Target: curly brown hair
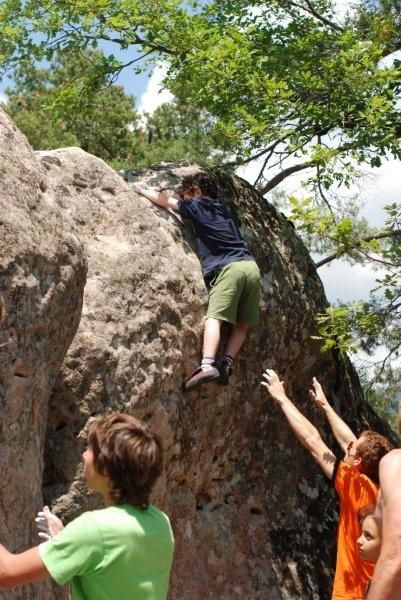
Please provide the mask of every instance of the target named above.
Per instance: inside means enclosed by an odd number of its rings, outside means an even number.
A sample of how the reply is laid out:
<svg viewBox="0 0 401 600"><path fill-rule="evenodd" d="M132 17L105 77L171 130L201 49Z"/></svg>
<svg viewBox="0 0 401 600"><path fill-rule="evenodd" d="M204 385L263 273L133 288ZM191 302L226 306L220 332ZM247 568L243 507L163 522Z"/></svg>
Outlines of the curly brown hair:
<svg viewBox="0 0 401 600"><path fill-rule="evenodd" d="M150 431L145 425L135 418L129 415L115 412L102 417L91 424L88 436L88 444L93 453L95 469L101 474L108 477L110 481L110 495L112 500L116 505L125 503L145 508L149 505L149 496L156 481L162 472L163 462L163 450L159 437Z"/></svg>
<svg viewBox="0 0 401 600"><path fill-rule="evenodd" d="M374 483L379 484L379 464L384 455L395 448L387 438L380 434L371 430L365 430L360 437L361 441L358 445L357 452L358 457L362 460L362 465L361 472L370 478Z"/></svg>
<svg viewBox="0 0 401 600"><path fill-rule="evenodd" d="M180 188L180 192L181 196L184 192L191 194L193 193L195 187L199 187L201 189L202 195L206 196L212 199L217 199L219 194L219 190L217 180L209 173L199 172L194 174L188 175L183 178Z"/></svg>

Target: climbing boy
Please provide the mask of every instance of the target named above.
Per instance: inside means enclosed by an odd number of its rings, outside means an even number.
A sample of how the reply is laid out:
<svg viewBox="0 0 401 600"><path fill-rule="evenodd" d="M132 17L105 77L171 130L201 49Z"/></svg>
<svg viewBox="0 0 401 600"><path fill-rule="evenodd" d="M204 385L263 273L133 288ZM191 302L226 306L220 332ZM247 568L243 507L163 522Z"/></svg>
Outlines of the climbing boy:
<svg viewBox="0 0 401 600"><path fill-rule="evenodd" d="M61 523L54 532L54 522L49 521L48 529L53 536L45 543L19 554L12 554L0 545L0 588L7 589L43 580L51 576L60 585L71 581L71 600L166 600L174 541L168 517L149 502L149 495L162 470L162 447L159 439L134 417L119 413L112 413L92 423L90 427L87 450L83 453L84 471L88 487L102 495L106 508L83 513L64 528Z"/></svg>
<svg viewBox="0 0 401 600"><path fill-rule="evenodd" d="M186 390L192 390L206 382L217 381L223 385L228 385L230 373L236 356L244 343L249 327L258 325L259 318L260 274L258 266L243 239L238 226L227 203L219 196L218 187L212 177L206 173L200 172L185 177L182 182L179 196L163 190L157 191L135 186L134 190L159 206L172 209L179 212L182 217L191 221L194 229L197 252L201 265L203 277L209 293L209 301L206 317L203 344L203 357L200 365L192 374L184 386ZM217 353L220 345L221 327L224 322L229 323L232 327L223 356L217 361Z"/></svg>

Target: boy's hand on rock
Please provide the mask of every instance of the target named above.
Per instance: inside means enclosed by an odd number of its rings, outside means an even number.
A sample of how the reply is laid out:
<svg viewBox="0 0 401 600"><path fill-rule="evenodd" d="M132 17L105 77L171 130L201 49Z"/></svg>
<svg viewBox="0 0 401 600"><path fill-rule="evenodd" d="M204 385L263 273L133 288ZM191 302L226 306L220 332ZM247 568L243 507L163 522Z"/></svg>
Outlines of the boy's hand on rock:
<svg viewBox="0 0 401 600"><path fill-rule="evenodd" d="M37 516L35 519L36 524L39 531L38 535L41 539L45 540L49 540L60 532L64 527L62 522L55 514L51 512L48 506L44 506L42 511L38 512Z"/></svg>

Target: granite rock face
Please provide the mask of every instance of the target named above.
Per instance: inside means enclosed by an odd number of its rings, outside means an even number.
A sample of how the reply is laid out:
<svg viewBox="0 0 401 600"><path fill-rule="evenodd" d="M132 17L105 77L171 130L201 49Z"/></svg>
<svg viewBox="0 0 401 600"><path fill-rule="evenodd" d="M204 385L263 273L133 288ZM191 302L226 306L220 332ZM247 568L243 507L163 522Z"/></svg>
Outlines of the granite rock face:
<svg viewBox="0 0 401 600"><path fill-rule="evenodd" d="M199 362L207 297L193 243L192 228L177 215L154 206L131 190L129 182L178 186L182 176L197 167L172 165L124 173L125 180L98 159L74 147L34 155L19 132L2 116L2 199L10 212L2 219L1 314L0 396L4 415L1 423L2 541L17 551L33 542L32 520L41 500L41 483L45 499L66 522L86 509L98 506L99 499L85 490L80 461L87 423L93 417L111 410L127 411L147 421L163 438L166 454L165 472L155 491L155 502L170 515L176 537L175 559L169 600L290 600L329 599L337 514L334 493L307 453L295 440L281 414L260 387L261 371L269 366L279 371L300 408L324 431L329 443L335 446L320 415L307 399L312 376L317 374L336 408L357 431L369 425L383 430L383 426L363 402L360 387L352 368L333 354L321 355L314 339L316 313L327 305L323 289L309 255L290 223L243 181L217 172L223 194L231 204L262 273L261 325L251 332L239 356L228 389L214 384L183 396L180 385ZM6 599L65 599L67 590L36 587L36 595L29 591L3 592ZM89 268L84 293L85 259Z"/></svg>
<svg viewBox="0 0 401 600"><path fill-rule="evenodd" d="M79 323L86 272L86 263L81 244L47 187L46 172L22 135L0 110L0 403L1 409L0 432L0 538L2 544L14 551L22 551L37 540L34 524L35 513L42 505L42 485L43 455L49 396L62 362ZM0 597L19 599L47 598L44 586L33 586L14 592L0 592Z"/></svg>

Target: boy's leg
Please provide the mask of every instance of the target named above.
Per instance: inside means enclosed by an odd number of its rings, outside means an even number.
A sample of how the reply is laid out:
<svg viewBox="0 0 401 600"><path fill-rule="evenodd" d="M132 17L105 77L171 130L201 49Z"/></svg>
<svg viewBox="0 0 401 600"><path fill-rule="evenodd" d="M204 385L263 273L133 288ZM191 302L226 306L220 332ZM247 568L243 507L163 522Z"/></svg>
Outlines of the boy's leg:
<svg viewBox="0 0 401 600"><path fill-rule="evenodd" d="M242 270L245 281L237 307L237 322L234 327L228 340L223 358L221 362L221 376L220 383L226 386L229 382L229 377L230 369L233 365L234 359L240 350L246 338L247 332L250 326L258 325L259 319L260 276L259 269L254 261L245 261L238 266Z"/></svg>
<svg viewBox="0 0 401 600"><path fill-rule="evenodd" d="M227 343L225 351L225 355L234 359L238 353L242 346L246 338L247 333L249 326L245 323L236 323L232 330Z"/></svg>
<svg viewBox="0 0 401 600"><path fill-rule="evenodd" d="M260 275L258 267L254 261L239 261L228 265L222 269L211 289L209 295L209 305L205 325L202 364L186 383L186 390L191 389L203 383L219 379L221 384L227 385L229 373L235 357L244 343L249 325L257 325L259 318L259 307ZM220 340L221 325L223 321L234 324L227 344L225 353L219 366L220 376L216 367L215 360Z"/></svg>
<svg viewBox="0 0 401 600"><path fill-rule="evenodd" d="M220 378L219 383L222 385L229 385L229 376L236 356L244 343L249 326L245 323L236 323L232 330L228 340L224 354L222 358L219 362Z"/></svg>
<svg viewBox="0 0 401 600"><path fill-rule="evenodd" d="M219 346L220 342L220 336L222 321L218 319L209 317L210 318L206 318L205 324L203 346L203 352L202 369L206 370L210 368L215 360ZM209 359L214 361L210 363L203 363L204 359Z"/></svg>
<svg viewBox="0 0 401 600"><path fill-rule="evenodd" d="M219 379L220 373L215 364L215 359L220 341L220 337L221 321L214 318L207 318L205 324L203 346L203 356L200 367L197 368L186 383L185 388L187 391L195 388L207 382Z"/></svg>
<svg viewBox="0 0 401 600"><path fill-rule="evenodd" d="M201 365L191 376L184 386L186 390L193 389L206 382L220 379L220 372L215 364L215 360L220 341L220 334L222 322L225 321L234 324L236 319L237 305L241 294L242 286L242 274L235 271L232 274L232 263L221 269L209 292L209 304L205 324L203 348L203 357Z"/></svg>

